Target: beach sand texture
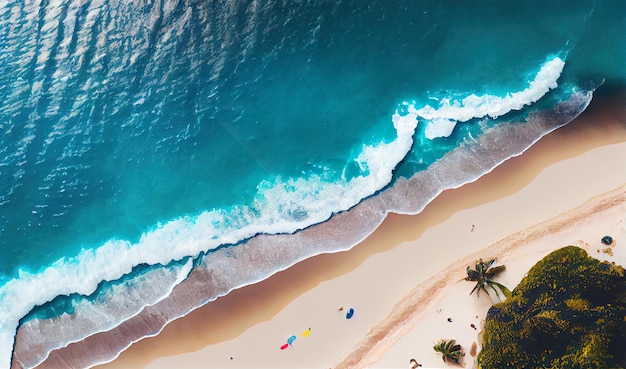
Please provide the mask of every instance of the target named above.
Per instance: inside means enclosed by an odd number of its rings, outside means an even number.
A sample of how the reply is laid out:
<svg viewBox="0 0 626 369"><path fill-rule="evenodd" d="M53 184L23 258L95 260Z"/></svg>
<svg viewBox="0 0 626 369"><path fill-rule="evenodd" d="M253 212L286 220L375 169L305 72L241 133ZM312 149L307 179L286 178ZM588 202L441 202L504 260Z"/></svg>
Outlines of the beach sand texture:
<svg viewBox="0 0 626 369"><path fill-rule="evenodd" d="M476 258L496 257L508 269L497 279L512 289L532 265L552 250L571 244L583 246L592 256L626 265L626 187L626 109L623 94L608 100L596 99L585 113L569 125L546 136L521 156L509 160L477 181L443 193L420 214L413 216L390 215L373 234L350 251L317 256L304 261L257 284L237 290L171 323L158 336L137 342L116 360L99 368L322 368L409 367L409 359L414 358L425 367L446 367L431 347L439 338L456 338L466 349L466 367L473 367L470 345L477 341L481 321L492 302L487 295L468 295L474 284L463 281L466 266L473 266ZM600 240L607 233L616 239L612 256L603 252ZM286 350L279 349L293 334L297 338ZM345 315L348 308L354 308L355 314L349 321Z"/></svg>

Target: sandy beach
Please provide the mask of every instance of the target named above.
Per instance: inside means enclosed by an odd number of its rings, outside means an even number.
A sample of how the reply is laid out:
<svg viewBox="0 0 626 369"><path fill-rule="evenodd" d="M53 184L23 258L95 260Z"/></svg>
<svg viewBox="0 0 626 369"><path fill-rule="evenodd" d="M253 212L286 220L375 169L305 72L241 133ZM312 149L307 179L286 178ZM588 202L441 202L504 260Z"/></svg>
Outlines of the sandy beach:
<svg viewBox="0 0 626 369"><path fill-rule="evenodd" d="M454 190L445 191L416 216L390 215L377 231L350 251L314 257L255 285L237 290L171 323L158 336L137 342L116 360L99 368L366 368L409 368L409 359L414 358L425 367L447 367L431 348L439 338L456 338L466 350L466 367L473 367L473 357L468 353L472 342L477 342L481 321L492 302L487 295L468 295L474 284L463 281L466 266L473 266L474 259L495 257L508 267L498 280L512 289L532 265L552 250L572 244L585 248L592 256L626 265L626 110L623 94L610 100L596 99L583 115L569 125L546 136L521 156L509 160L477 181ZM609 233L616 241L611 255L602 251L601 237ZM297 337L287 349L280 349L292 335ZM354 308L354 317L346 320L346 311Z"/></svg>

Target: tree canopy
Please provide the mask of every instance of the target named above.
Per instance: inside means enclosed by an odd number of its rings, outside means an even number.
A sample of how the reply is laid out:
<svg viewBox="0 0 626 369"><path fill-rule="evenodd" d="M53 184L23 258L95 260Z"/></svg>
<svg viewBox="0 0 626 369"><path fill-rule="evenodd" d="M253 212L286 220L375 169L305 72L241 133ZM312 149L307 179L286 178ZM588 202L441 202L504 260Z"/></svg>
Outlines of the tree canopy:
<svg viewBox="0 0 626 369"><path fill-rule="evenodd" d="M502 368L626 368L626 280L624 267L589 257L583 249L571 245L550 254L536 264L514 290L510 298L493 306L488 312L483 339L483 348L478 357L479 369Z"/></svg>

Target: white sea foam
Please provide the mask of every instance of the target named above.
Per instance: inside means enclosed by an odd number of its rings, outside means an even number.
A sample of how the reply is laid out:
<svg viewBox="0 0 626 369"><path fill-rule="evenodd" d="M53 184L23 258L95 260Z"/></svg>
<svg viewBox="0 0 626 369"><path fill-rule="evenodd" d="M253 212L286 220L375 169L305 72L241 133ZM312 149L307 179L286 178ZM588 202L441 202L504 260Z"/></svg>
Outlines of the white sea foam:
<svg viewBox="0 0 626 369"><path fill-rule="evenodd" d="M317 174L302 178L276 178L259 184L254 203L236 207L205 212L197 216L180 218L158 226L154 230L143 235L135 245L123 240L112 240L93 250L85 250L75 257L61 259L40 273L21 272L18 278L11 280L0 289L0 367L9 367L15 332L20 319L34 307L51 300L57 296L75 293L86 295L92 294L100 282L116 280L130 272L134 266L141 264L167 264L172 261L198 255L221 245L236 243L260 233L291 233L326 220L334 213L349 209L365 198L372 195L391 181L394 168L408 153L413 143L413 136L418 120L423 119L439 122L440 130L452 131L454 122L485 116L496 117L535 101L555 86L563 67L563 60L556 58L544 64L527 89L501 97L472 95L460 101L442 100L438 109L426 106L418 110L412 105L407 107L408 114L395 113L392 118L397 134L396 140L370 146L364 145L359 155L354 160L361 171L361 175L329 183L326 177ZM114 254L116 263L110 262Z"/></svg>
<svg viewBox="0 0 626 369"><path fill-rule="evenodd" d="M368 235L377 227L385 216L384 210L402 213L413 214L419 212L433 199L446 188L453 188L472 181L491 170L508 158L518 155L544 135L567 123L585 109L591 99L592 93L573 93L567 102L555 106L553 111L545 111L530 116L527 122L533 129L517 124L501 130L493 128L478 139L459 148L436 163L426 171L420 172L410 179L401 179L396 186L369 201L360 203L351 218L360 224L352 229L349 236L336 227L330 226L329 233L316 231L312 228L300 234L302 237L307 231L314 230L296 241L298 245L309 245L303 250L290 252L289 245L293 244L293 239L289 237L270 239L263 237L255 238L249 243L233 249L234 256L227 253L217 253L204 260L208 265L219 264L215 269L211 268L211 273L228 274L214 294L204 295L198 299L183 299L168 302L182 307L182 310L169 310L167 303L163 311L168 322L182 315L186 309L198 307L207 301L202 299L213 299L235 288L254 283L305 258L324 252L329 252L348 249ZM117 345L109 353L94 360L86 357L83 365L93 365L107 362L115 357L132 343L143 337L152 336L158 332L151 330L147 330L133 336L118 336L118 332L106 334L107 338L115 339ZM279 260L267 264L249 274L239 270L239 263L236 255L253 255L257 252L264 253L268 248L272 250L281 250ZM502 150L475 150L476 147L489 147L496 137L510 137L509 144ZM432 170L442 182L423 181L433 174L420 175ZM464 170L467 161L462 158L471 160L477 164L471 171ZM148 287L162 284L161 280L151 278L147 281ZM401 127L403 123L412 124L409 119L401 117L395 121ZM198 286L192 285L182 286L183 290L191 288L195 290ZM57 328L65 326L57 320L53 323ZM408 187L401 182L404 181L414 182ZM350 221L343 217L341 221L349 225ZM222 256L227 258L223 265L220 261ZM487 153L488 160L482 160ZM245 250L249 245L253 245L251 249ZM333 228L339 233L333 234Z"/></svg>
<svg viewBox="0 0 626 369"><path fill-rule="evenodd" d="M418 109L412 103L408 108L408 113L426 122L425 137L429 139L449 136L458 122L465 122L475 118L490 117L494 119L511 111L519 110L537 101L550 90L558 86L557 82L565 64L558 56L543 64L533 80L529 82L528 87L521 91L509 93L505 96L485 95L479 96L472 94L461 100L441 99L438 108L426 105Z"/></svg>
<svg viewBox="0 0 626 369"><path fill-rule="evenodd" d="M21 347L20 363L25 367L36 367L49 356L42 354L62 347L96 333L110 330L141 312L143 308L154 304L169 296L175 286L184 280L192 269L192 260L188 259L184 264L175 264L169 267L158 267L132 277L112 286L109 291L104 292L92 301L85 299L71 300L74 311L71 316L64 314L53 321L49 319L33 319L20 328L28 331L27 335L35 335L41 344L40 350L44 350L40 356L24 354L24 351L31 352L28 347ZM62 325L64 330L50 329L50 325ZM150 283L150 281L158 281L158 283Z"/></svg>
<svg viewBox="0 0 626 369"><path fill-rule="evenodd" d="M75 257L61 259L40 273L20 272L19 277L11 280L0 289L0 367L9 367L15 332L21 318L35 306L53 300L56 296L75 293L86 295L92 294L100 282L116 280L130 272L134 266L141 264L167 264L174 260L180 260L188 256L196 256L221 245L236 243L260 233L291 233L317 223L325 221L334 213L351 208L364 198L372 195L391 181L394 168L408 154L413 142L412 137L417 124L416 119L398 118L394 115L393 122L397 132L397 138L391 142L383 142L372 146L364 145L358 157L354 159L362 170L361 175L331 183L326 182L323 177L316 175L305 178L277 179L259 184L254 204L233 207L230 211L222 210L207 211L195 217L186 217L170 221L143 235L135 245L123 240L112 240L95 249L85 250Z"/></svg>

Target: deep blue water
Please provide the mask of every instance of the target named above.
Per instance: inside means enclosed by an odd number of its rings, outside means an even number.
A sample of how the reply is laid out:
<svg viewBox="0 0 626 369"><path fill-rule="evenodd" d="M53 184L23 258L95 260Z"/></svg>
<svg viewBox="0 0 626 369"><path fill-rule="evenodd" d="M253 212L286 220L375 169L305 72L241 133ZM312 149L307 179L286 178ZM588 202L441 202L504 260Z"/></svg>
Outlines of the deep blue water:
<svg viewBox="0 0 626 369"><path fill-rule="evenodd" d="M195 257L221 245L233 244L259 233L290 233L320 222L389 186L396 178L413 176L464 142L471 141L489 126L553 106L578 91L595 89L602 81L623 82L626 75L626 12L621 1L480 2L442 1L162 1L11 1L0 3L0 287L1 345L9 344L17 321L33 307L60 295L90 294L102 280L116 280L140 264L163 264ZM410 115L427 104L437 109L445 98L459 102L475 93L478 101L459 103L472 113L466 120L465 112L442 109L443 121L458 120L453 132L442 137L427 137L427 119ZM394 129L393 117L396 112L417 123L417 128ZM62 311L73 310L64 299Z"/></svg>

